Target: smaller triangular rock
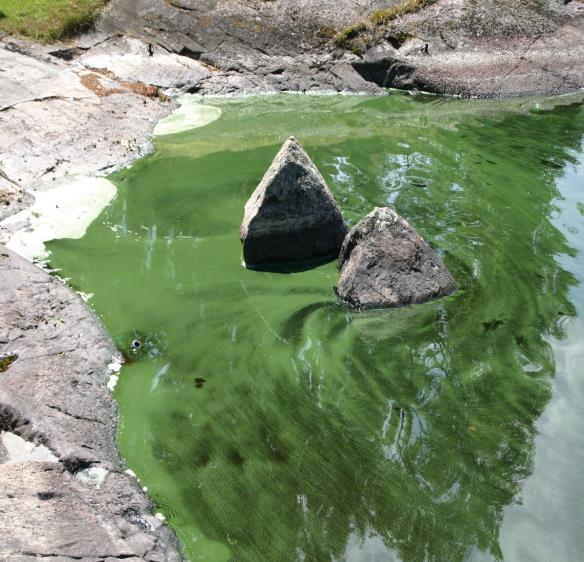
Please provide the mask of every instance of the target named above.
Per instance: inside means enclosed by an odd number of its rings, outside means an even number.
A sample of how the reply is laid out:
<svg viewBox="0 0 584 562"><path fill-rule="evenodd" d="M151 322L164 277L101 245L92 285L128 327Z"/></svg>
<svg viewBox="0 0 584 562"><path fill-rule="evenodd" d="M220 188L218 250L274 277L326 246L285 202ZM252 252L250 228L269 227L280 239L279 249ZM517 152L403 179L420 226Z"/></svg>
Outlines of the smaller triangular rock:
<svg viewBox="0 0 584 562"><path fill-rule="evenodd" d="M258 186L246 204L243 222L240 231L245 264L251 267L273 263L307 261L337 255L347 231L340 211L332 194L318 170L296 139L292 137L285 142Z"/></svg>
<svg viewBox="0 0 584 562"><path fill-rule="evenodd" d="M336 290L337 294L348 306L359 309L386 308L424 302L452 293L456 288L454 280L441 259L413 228L408 222L391 209L385 207L375 209L350 230L343 243L339 258L340 278Z"/></svg>

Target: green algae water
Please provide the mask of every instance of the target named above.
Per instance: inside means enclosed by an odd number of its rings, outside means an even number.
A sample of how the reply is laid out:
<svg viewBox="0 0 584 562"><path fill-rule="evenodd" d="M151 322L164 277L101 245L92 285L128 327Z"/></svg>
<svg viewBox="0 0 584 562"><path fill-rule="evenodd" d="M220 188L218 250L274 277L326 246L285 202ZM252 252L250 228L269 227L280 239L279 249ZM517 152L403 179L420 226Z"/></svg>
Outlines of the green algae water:
<svg viewBox="0 0 584 562"><path fill-rule="evenodd" d="M112 177L119 190L116 198L82 239L51 242L51 262L77 289L94 294L91 303L128 359L115 392L121 411L119 445L123 456L178 534L191 560L260 562L315 561L576 561L584 557L584 288L584 109L575 103L550 110L510 111L498 103L451 101L394 95L385 98L284 96L206 101L222 110L222 118L202 128L158 139L155 153ZM451 297L427 304L382 312L350 313L334 300L335 262L302 271L262 272L245 270L238 235L244 204L288 135L298 137L327 180L348 222L354 223L376 206L392 205L438 250L460 287ZM137 354L129 350L134 338L144 343Z"/></svg>

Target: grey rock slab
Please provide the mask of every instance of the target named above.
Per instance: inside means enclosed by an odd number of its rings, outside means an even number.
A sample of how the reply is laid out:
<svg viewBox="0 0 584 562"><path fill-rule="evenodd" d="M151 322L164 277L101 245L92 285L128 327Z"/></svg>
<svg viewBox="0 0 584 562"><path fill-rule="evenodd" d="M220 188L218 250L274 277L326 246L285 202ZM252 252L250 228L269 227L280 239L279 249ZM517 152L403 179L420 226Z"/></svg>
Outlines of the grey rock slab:
<svg viewBox="0 0 584 562"><path fill-rule="evenodd" d="M0 166L0 221L9 216L21 210L31 203L32 197L27 193L17 184L8 179L7 176L3 175L2 169Z"/></svg>
<svg viewBox="0 0 584 562"><path fill-rule="evenodd" d="M0 94L0 112L24 102L52 98L84 100L95 99L95 94L83 86L74 71L57 59L43 61L12 49L6 44L0 43Z"/></svg>
<svg viewBox="0 0 584 562"><path fill-rule="evenodd" d="M140 560L174 562L181 558L161 548L161 541L156 532L163 527L149 528L147 518L140 522L127 519L115 501L109 502L114 493L121 491L123 500L131 512L143 510L145 506L119 487L125 478L118 476L118 483L112 476L112 485L99 491L86 487L70 474L60 463L41 462L0 465L0 555L0 559L4 560L21 555L32 555L42 558L70 558L81 560L135 558ZM134 485L126 481L123 486L131 489Z"/></svg>
<svg viewBox="0 0 584 562"><path fill-rule="evenodd" d="M51 182L68 175L87 175L113 172L116 168L144 155L150 148L150 133L158 119L168 113L173 105L130 93L120 93L83 103L75 100L57 98L26 102L0 113L0 160L7 175L25 190L39 186L50 186Z"/></svg>
<svg viewBox="0 0 584 562"><path fill-rule="evenodd" d="M213 59L214 51L221 47L230 50L234 59L240 50L252 49L259 53L271 55L290 55L310 52L325 46L335 31L367 15L374 9L387 6L387 0L279 0L275 2L256 0L183 0L170 2L163 0L110 0L97 28L110 33L117 32L129 33L142 38L151 30L183 33L203 47L207 59Z"/></svg>
<svg viewBox="0 0 584 562"><path fill-rule="evenodd" d="M0 376L0 560L23 560L41 558L60 560L136 559L151 562L173 562L181 560L177 543L172 532L152 515L152 505L133 478L126 473L115 445L117 406L106 385L109 376L108 363L118 356L111 340L84 302L61 281L0 245L0 326L5 332L0 341L0 356L14 354L18 356Z"/></svg>
<svg viewBox="0 0 584 562"><path fill-rule="evenodd" d="M397 19L387 29L370 26L364 43L373 46L361 59L350 63L364 80L359 79L344 66L335 67L339 52L333 41L335 33L347 25L367 22L367 17L378 8L387 8L388 2L373 0L283 0L276 2L241 0L184 0L169 2L162 0L110 0L99 26L106 32L132 33L144 40L166 44L159 34L178 34L169 44L171 52L192 51L197 57L223 71L203 80L196 86L202 94L224 94L327 90L378 93L382 90L363 85L371 81L379 86L423 90L439 93L484 97L507 97L523 95L574 92L584 88L584 14L580 1L543 0L536 2L510 2L506 0L438 0L435 4ZM277 68L282 57L294 58L273 80L269 67ZM315 72L306 58L313 56L328 57ZM383 36L395 40L389 49ZM180 37L188 37L196 46L191 45ZM422 48L427 42L430 48L427 53ZM269 78L257 80L258 74Z"/></svg>
<svg viewBox="0 0 584 562"><path fill-rule="evenodd" d="M0 521L0 556L15 553L34 553L38 556L66 556L76 558L125 555L131 553L116 537L111 535L98 518L97 513L83 501L78 492L79 487L59 463L30 462L18 465L13 464L0 466L0 489L4 490L0 495Z"/></svg>
<svg viewBox="0 0 584 562"><path fill-rule="evenodd" d="M527 95L572 93L584 89L584 14L578 10L582 3L574 1L566 3L555 0L543 0L539 2L507 2L503 0L485 0L479 3L462 0L439 0L436 4L397 20L392 24L388 37L396 32L412 36L394 53L385 57L388 85L401 88L425 90L437 93L484 97L513 97ZM427 43L429 47L427 54L421 47ZM365 57L362 66L368 65Z"/></svg>
<svg viewBox="0 0 584 562"><path fill-rule="evenodd" d="M109 71L118 78L125 81L149 84L164 88L178 88L188 85L194 85L202 79L210 76L211 72L206 66L195 60L172 53L157 45L152 47L153 55L148 54L148 43L137 39L123 37L107 40L79 57L78 62L90 69L103 69ZM175 49L180 48L175 45Z"/></svg>
<svg viewBox="0 0 584 562"><path fill-rule="evenodd" d="M297 140L292 137L285 142L258 186L246 204L240 235L243 245L244 262L251 267L263 264L313 260L337 254L346 233L346 227L336 202L323 177Z"/></svg>
<svg viewBox="0 0 584 562"><path fill-rule="evenodd" d="M455 289L455 282L441 259L405 219L389 208L376 208L349 231L343 243L339 259L340 277L336 292L342 301L350 307L358 309L389 308L428 301L452 293Z"/></svg>
<svg viewBox="0 0 584 562"><path fill-rule="evenodd" d="M58 462L57 457L44 445L24 440L19 436L10 432L2 431L0 434L0 464L7 463L16 463L26 461L41 461ZM4 454L2 458L2 450Z"/></svg>
<svg viewBox="0 0 584 562"><path fill-rule="evenodd" d="M168 51L183 56L195 59L199 59L205 49L198 43L183 33L170 31L149 30L149 38L153 39L159 46Z"/></svg>
<svg viewBox="0 0 584 562"><path fill-rule="evenodd" d="M0 274L3 289L0 293L0 325L9 327L9 342L0 345L0 355L16 354L18 357L0 377L0 410L8 408L27 423L12 421L9 425L27 426L26 432L10 427L2 427L27 439L42 437L41 441L61 460L68 459L74 464L99 462L114 467L117 462L117 454L113 440L113 434L117 412L116 405L105 385L108 364L114 356L115 350L110 339L79 297L57 278L48 274L5 248L0 246Z"/></svg>
<svg viewBox="0 0 584 562"><path fill-rule="evenodd" d="M363 87L365 80L383 86L480 97L508 97L528 94L569 93L584 87L584 46L581 38L584 31L584 16L581 3L576 1L544 0L537 2L509 2L505 0L485 0L479 3L468 0L441 0L417 12L396 19L387 30L370 26L365 43L382 49L367 51L361 60L351 63L364 80L359 80L343 66L331 72L339 53L333 42L334 33L348 25L367 22L367 17L378 8L386 8L389 3L375 0L285 0L274 2L239 0L185 0L169 2L162 0L111 0L98 26L108 33L123 32L162 45L171 51L188 53L224 71L200 82L199 91L204 94L259 93L285 91L319 91L328 90L377 93L371 86ZM287 65L276 80L253 80L258 75L265 75L270 66L277 67L282 56L295 58L296 62ZM303 57L329 56L316 74L311 66L299 64ZM394 39L394 50L388 49L383 36ZM401 38L412 37L398 48ZM242 74L241 80L225 72ZM420 48L428 42L428 54ZM165 34L174 38L165 42Z"/></svg>
<svg viewBox="0 0 584 562"><path fill-rule="evenodd" d="M365 80L361 74L350 63L340 63L332 67L330 74L334 76L333 85L337 91L356 92L373 95L377 95L384 92L375 82Z"/></svg>
<svg viewBox="0 0 584 562"><path fill-rule="evenodd" d="M170 112L175 104L132 93L121 84L101 75L89 72L76 61L70 62L45 55L32 46L19 43L17 51L13 44L0 44L0 65L7 70L0 73L0 154L0 218L18 211L26 201L26 189L45 187L66 175L106 174L144 154L151 148L150 135L156 121ZM83 84L82 78L89 77L107 91L100 97Z"/></svg>

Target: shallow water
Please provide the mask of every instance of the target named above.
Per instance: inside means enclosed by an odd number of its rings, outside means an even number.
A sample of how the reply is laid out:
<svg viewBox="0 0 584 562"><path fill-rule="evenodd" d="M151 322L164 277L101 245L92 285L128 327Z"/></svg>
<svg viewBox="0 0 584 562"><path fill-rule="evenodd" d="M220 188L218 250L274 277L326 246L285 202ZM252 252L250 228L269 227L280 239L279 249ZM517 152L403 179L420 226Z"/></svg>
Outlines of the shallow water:
<svg viewBox="0 0 584 562"><path fill-rule="evenodd" d="M457 561L461 560L574 561L584 553L584 431L584 289L584 108L575 104L548 111L512 111L504 104L392 96L385 98L283 96L207 102L222 108L222 118L198 130L157 139L157 152L111 178L119 188L116 198L81 240L53 241L51 263L80 290L95 294L91 302L131 362L123 368L116 392L122 415L119 437L120 450L180 537L192 561ZM326 178L347 219L353 223L376 206L391 204L440 252L461 288L452 296L432 303L392 311L361 314L349 313L335 302L336 263L287 274L244 270L238 233L245 203L286 136L297 135ZM136 337L145 345L134 355L128 349Z"/></svg>

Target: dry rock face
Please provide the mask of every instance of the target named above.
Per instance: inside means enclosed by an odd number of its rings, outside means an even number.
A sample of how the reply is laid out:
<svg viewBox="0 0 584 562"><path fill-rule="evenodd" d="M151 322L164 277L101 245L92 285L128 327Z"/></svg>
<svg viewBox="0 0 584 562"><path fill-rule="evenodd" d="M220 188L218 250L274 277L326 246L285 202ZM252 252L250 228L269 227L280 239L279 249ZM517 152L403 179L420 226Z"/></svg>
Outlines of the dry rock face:
<svg viewBox="0 0 584 562"><path fill-rule="evenodd" d="M584 5L579 0L529 0L518 2L502 0L439 0L431 6L393 21L385 31L382 27L365 42L373 45L354 66L364 78L384 86L431 91L435 93L489 98L578 92L584 88Z"/></svg>
<svg viewBox="0 0 584 562"><path fill-rule="evenodd" d="M152 504L133 477L126 473L115 445L117 406L106 385L110 372L107 365L118 357L111 341L85 303L64 284L0 245L0 561L18 562L47 559L57 562L115 560L174 562L182 559L176 537L152 512ZM107 173L149 151L151 131L156 121L170 112L174 105L158 95L157 85L179 87L210 73L196 61L155 49L151 58L145 42L104 37L81 37L75 48L59 48L8 38L0 43L0 153L0 220L32 202L28 189L46 189L68 176ZM13 234L0 225L0 242ZM140 82L150 71L153 82Z"/></svg>
<svg viewBox="0 0 584 562"><path fill-rule="evenodd" d="M375 11L403 1L395 0L237 0L110 0L99 25L102 32L130 34L155 43L171 52L187 54L221 70L195 83L191 90L205 94L253 93L289 90L310 92L328 90L380 93L383 86L483 97L504 97L535 94L576 92L584 87L584 6L580 0L441 0L416 12L396 19L387 26L373 26L367 17ZM338 49L333 40L335 34L353 23L367 28L354 44Z"/></svg>
<svg viewBox="0 0 584 562"><path fill-rule="evenodd" d="M88 60L93 64L99 63L103 68L92 70L77 61L67 61L54 53L63 53L53 46L37 45L28 41L8 38L0 43L0 109L0 220L19 211L33 200L27 190L51 187L63 178L76 175L105 174L142 156L151 149L150 136L155 123L173 109L173 104L158 97L135 93L150 86L118 79L107 66L109 60L115 60L122 71L127 58L138 66L138 55L120 56L130 48L120 40L112 46L110 59L96 55ZM154 57L148 57L147 46L143 44L143 57L137 71L142 73L143 60L148 60L155 76L176 77L181 83L185 76L176 74L176 55L165 57L156 51ZM0 241L6 238L0 226ZM136 40L129 44L136 49ZM184 67L184 73L191 72Z"/></svg>
<svg viewBox="0 0 584 562"><path fill-rule="evenodd" d="M349 306L360 309L383 308L396 307L409 304L420 303L452 293L455 289L455 282L440 258L409 224L394 211L388 208L376 208L355 226L350 230L342 246L339 263L340 271L340 278L336 293Z"/></svg>
<svg viewBox="0 0 584 562"><path fill-rule="evenodd" d="M347 230L336 202L323 177L298 142L292 136L284 144L260 183L246 204L244 217L240 232L245 262L249 266L272 263L318 259L338 253Z"/></svg>

